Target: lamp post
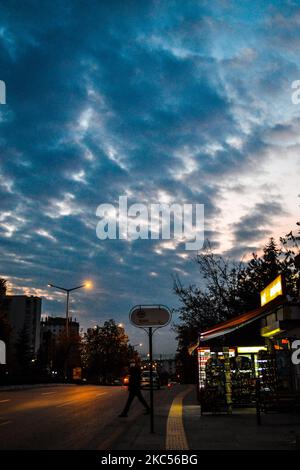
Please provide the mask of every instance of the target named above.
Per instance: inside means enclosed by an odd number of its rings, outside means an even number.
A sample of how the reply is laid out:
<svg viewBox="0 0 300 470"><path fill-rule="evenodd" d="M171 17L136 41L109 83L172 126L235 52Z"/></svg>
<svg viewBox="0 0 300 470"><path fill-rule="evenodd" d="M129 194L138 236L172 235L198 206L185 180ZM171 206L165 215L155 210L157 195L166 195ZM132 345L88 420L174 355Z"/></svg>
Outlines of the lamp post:
<svg viewBox="0 0 300 470"><path fill-rule="evenodd" d="M60 290L66 293L66 336L68 339L69 333L69 300L70 292L86 287L87 288L91 288L91 284L90 282L86 282L86 283L69 289L61 286L59 286L52 284L48 284L48 287L54 288Z"/></svg>

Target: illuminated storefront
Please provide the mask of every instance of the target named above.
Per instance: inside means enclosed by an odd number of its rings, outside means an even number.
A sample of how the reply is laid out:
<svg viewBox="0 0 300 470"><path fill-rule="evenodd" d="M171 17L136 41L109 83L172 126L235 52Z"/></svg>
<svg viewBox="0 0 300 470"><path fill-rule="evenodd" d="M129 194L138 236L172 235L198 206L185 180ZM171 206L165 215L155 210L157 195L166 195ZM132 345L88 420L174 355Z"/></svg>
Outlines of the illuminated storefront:
<svg viewBox="0 0 300 470"><path fill-rule="evenodd" d="M261 292L261 306L253 311L242 314L227 321L220 323L201 333L197 350L198 360L199 383L198 392L203 411L220 411L231 410L232 406L248 406L255 403L258 382L263 397L270 401L281 401L295 400L300 394L300 367L293 364L291 360L291 344L295 339L300 338L300 310L298 305L287 300L285 296L285 286L283 276L279 276Z"/></svg>

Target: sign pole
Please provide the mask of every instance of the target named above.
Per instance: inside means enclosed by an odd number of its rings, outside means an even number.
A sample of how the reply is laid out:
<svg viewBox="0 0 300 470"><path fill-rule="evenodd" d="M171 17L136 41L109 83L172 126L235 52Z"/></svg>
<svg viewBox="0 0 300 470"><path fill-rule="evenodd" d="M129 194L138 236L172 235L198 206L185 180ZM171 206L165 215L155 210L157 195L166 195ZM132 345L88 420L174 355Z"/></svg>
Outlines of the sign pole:
<svg viewBox="0 0 300 470"><path fill-rule="evenodd" d="M144 329L145 332L148 333L149 343L150 376L150 433L154 434L154 407L153 374L153 346L152 342L153 338L153 334L156 330L169 324L172 314L168 307L161 304L157 305L137 305L131 309L129 314L130 322L135 326Z"/></svg>
<svg viewBox="0 0 300 470"><path fill-rule="evenodd" d="M150 433L154 434L154 409L153 390L153 357L152 342L153 332L152 327L149 327L149 349L150 369Z"/></svg>

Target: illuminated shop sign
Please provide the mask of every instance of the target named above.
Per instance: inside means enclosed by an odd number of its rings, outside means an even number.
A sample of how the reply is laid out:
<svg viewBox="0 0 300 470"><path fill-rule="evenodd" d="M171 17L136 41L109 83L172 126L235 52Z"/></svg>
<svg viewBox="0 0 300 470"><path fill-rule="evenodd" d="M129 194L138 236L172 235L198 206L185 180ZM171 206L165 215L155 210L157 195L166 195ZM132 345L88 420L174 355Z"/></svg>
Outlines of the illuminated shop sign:
<svg viewBox="0 0 300 470"><path fill-rule="evenodd" d="M237 350L239 354L256 354L260 351L262 350L266 351L268 349L264 346L248 346L244 347L238 347Z"/></svg>
<svg viewBox="0 0 300 470"><path fill-rule="evenodd" d="M283 295L283 284L282 275L279 275L276 279L269 284L260 294L261 302L261 306L263 306L275 299L277 297L281 295Z"/></svg>

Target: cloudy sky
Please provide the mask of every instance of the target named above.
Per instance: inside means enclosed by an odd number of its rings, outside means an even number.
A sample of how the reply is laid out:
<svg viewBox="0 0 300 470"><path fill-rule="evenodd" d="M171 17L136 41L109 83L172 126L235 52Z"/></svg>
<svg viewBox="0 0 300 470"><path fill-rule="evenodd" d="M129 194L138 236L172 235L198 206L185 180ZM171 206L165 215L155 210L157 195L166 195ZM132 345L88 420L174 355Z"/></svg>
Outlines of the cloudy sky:
<svg viewBox="0 0 300 470"><path fill-rule="evenodd" d="M135 303L162 303L175 307L177 302L172 292L172 275L179 274L185 283L198 281L199 275L191 259L195 253L185 251L183 243L154 240L99 240L96 236L96 207L102 203L117 203L120 195L127 195L130 203L176 202L205 204L205 233L218 252L238 258L260 249L269 236L277 237L291 230L299 216L300 122L300 104L292 104L292 82L299 79L300 17L300 1L137 1L4 1L0 5L0 79L6 82L6 105L0 105L0 275L8 279L11 292L43 296L43 314L58 315L64 312L64 296L46 287L48 282L69 286L77 285L88 278L94 281L93 291L73 293L72 312L85 328L112 317L127 324L129 310ZM160 331L156 341L156 352L171 353L176 343L168 328ZM143 334L128 326L132 342L146 341Z"/></svg>

